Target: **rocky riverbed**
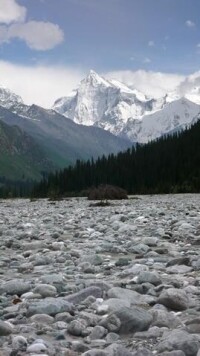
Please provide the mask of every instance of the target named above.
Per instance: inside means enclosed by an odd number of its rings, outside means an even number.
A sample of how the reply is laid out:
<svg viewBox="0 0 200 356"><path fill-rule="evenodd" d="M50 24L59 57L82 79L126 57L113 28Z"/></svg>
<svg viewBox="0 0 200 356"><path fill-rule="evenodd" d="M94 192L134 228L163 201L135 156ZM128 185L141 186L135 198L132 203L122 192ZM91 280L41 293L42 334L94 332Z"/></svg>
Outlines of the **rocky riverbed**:
<svg viewBox="0 0 200 356"><path fill-rule="evenodd" d="M121 202L113 201L109 207L93 207L86 199L71 199L58 202L43 200L32 202L28 200L14 200L0 201L0 356L32 356L37 355L62 356L150 356L154 355L171 356L200 356L200 195L167 195L165 196L140 196Z"/></svg>

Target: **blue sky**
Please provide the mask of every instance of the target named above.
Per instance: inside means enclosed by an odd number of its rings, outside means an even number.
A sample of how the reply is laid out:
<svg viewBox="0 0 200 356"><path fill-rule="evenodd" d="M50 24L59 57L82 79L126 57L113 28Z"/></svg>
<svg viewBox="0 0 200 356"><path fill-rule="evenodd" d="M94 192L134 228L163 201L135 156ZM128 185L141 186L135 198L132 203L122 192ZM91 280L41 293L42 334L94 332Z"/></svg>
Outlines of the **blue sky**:
<svg viewBox="0 0 200 356"><path fill-rule="evenodd" d="M5 64L31 70L37 67L49 69L63 69L71 73L70 79L71 85L66 87L66 91L78 82L91 68L101 73L127 73L139 71L168 73L176 75L188 75L200 70L200 0L195 0L0 0L0 60Z"/></svg>

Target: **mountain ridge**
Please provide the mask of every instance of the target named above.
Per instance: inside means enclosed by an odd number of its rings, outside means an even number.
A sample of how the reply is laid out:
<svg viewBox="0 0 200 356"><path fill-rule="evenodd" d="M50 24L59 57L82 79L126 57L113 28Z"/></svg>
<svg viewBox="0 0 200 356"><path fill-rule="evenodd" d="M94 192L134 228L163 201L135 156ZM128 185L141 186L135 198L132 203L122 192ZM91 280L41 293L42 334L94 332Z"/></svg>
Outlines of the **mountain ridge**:
<svg viewBox="0 0 200 356"><path fill-rule="evenodd" d="M102 77L93 71L90 71L89 75L82 80L77 90L72 91L69 96L58 99L53 105L53 109L77 123L92 126L100 127L118 136L129 139L133 142L146 143L163 135L170 131L176 129L178 125L181 131L187 123L188 125L200 111L200 106L191 101L186 97L182 97L178 94L178 90L167 94L159 99L152 98L148 98L142 93L116 80L108 80ZM176 108L177 112L171 112L171 103L178 103ZM163 117L163 128L157 129L156 125L157 121L162 122ZM148 118L151 118L153 127L147 132L149 127ZM188 106L186 114L188 120L185 120L184 110ZM154 135L152 131L158 131L157 135ZM168 119L168 123L166 123L166 116ZM154 115L154 119L152 121L152 115ZM176 121L179 116L179 122ZM183 115L183 120L180 116Z"/></svg>
<svg viewBox="0 0 200 356"><path fill-rule="evenodd" d="M16 105L14 100L10 100L10 92L9 95L9 100L3 102L4 107L0 106L0 120L11 126L17 126L33 138L41 149L44 150L46 156L52 163L57 170L73 163L78 159L83 159L96 158L104 154L115 153L126 150L127 148L131 146L131 142L113 135L100 129L96 128L79 125L50 109L45 109L34 104L30 106L25 105L21 100L17 100ZM12 97L15 99L15 95ZM18 108L18 102L20 105Z"/></svg>

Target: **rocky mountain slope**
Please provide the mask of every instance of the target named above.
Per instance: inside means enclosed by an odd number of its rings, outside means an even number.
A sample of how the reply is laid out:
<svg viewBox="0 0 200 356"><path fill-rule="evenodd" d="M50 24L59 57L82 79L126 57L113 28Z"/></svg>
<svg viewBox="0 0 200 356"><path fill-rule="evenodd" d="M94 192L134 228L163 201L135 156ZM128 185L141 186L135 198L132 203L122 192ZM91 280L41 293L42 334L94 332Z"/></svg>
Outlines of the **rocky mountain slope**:
<svg viewBox="0 0 200 356"><path fill-rule="evenodd" d="M47 110L35 105L29 106L25 105L20 97L5 89L1 88L0 91L0 120L10 125L16 125L30 135L45 152L45 154L55 167L59 168L75 162L78 159L88 159L92 157L96 158L104 154L107 155L110 153L116 153L124 150L131 145L130 141L115 136L99 128L79 125L52 110Z"/></svg>
<svg viewBox="0 0 200 356"><path fill-rule="evenodd" d="M68 96L57 100L53 107L54 110L80 124L97 126L109 131L116 135L124 137L129 139L133 142L138 142L145 143L171 131L184 129L186 125L191 123L200 111L199 103L190 102L187 97L195 98L187 93L186 98L182 98L180 88L160 99L148 98L138 90L130 88L122 83L115 80L106 80L93 71L90 71L89 75L80 83L79 87Z"/></svg>

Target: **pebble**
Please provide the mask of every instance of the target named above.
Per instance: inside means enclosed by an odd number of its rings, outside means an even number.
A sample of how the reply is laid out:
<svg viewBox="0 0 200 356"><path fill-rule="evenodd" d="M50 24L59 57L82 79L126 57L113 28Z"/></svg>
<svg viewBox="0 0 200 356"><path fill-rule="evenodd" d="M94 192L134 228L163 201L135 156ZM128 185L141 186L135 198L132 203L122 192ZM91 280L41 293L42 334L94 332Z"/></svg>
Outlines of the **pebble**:
<svg viewBox="0 0 200 356"><path fill-rule="evenodd" d="M45 356L152 356L157 354L161 356L200 356L200 278L198 274L200 267L200 200L198 194L143 196L125 201L113 201L109 207L91 207L86 198L72 198L56 202L41 200L31 202L27 200L0 200L0 206L0 319L0 355Z"/></svg>

